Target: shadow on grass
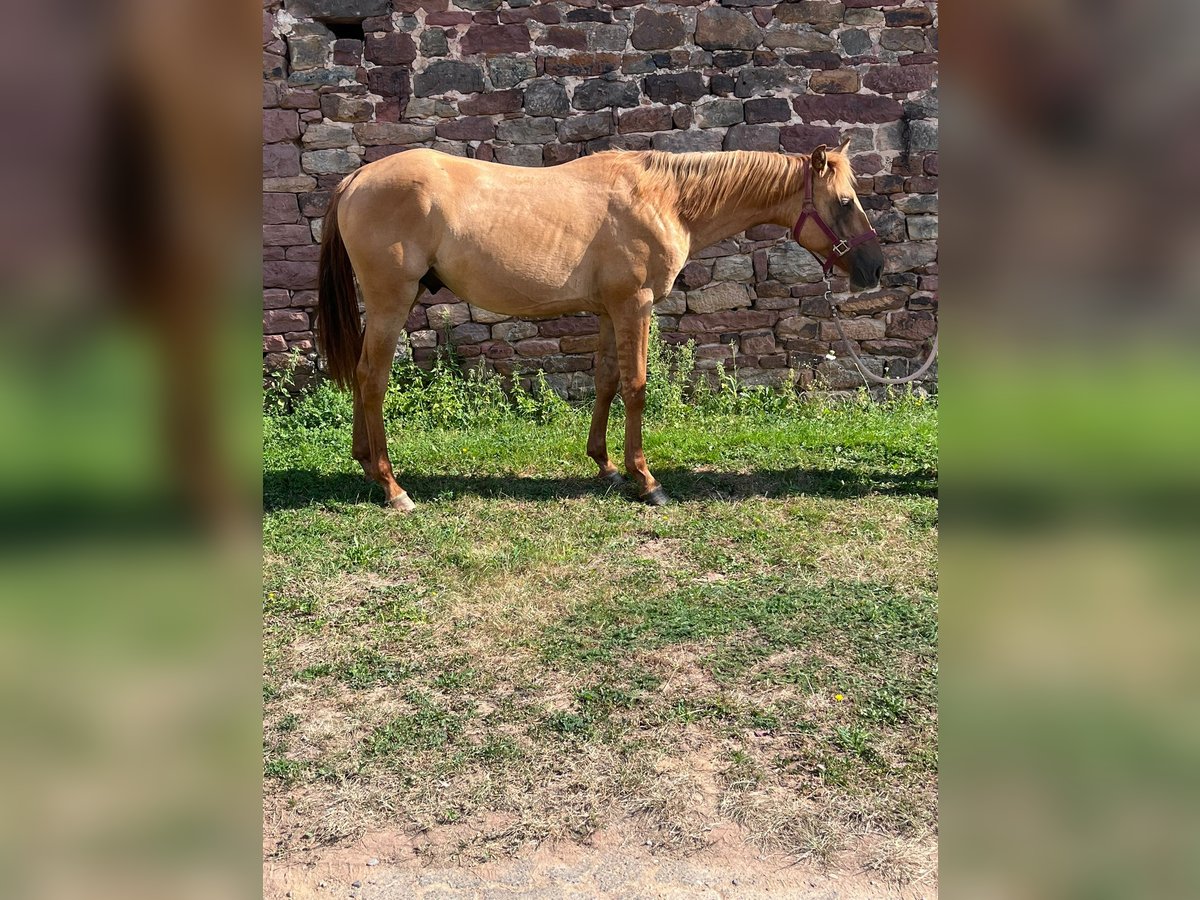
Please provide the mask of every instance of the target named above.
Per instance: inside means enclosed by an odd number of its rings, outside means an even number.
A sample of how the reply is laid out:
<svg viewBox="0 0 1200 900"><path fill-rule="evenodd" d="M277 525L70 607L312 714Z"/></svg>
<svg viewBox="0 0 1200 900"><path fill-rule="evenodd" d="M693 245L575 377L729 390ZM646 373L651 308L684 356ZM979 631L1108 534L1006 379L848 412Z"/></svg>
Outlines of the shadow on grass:
<svg viewBox="0 0 1200 900"><path fill-rule="evenodd" d="M674 502L693 502L761 497L816 496L853 499L871 494L937 497L937 473L927 469L903 473L862 472L844 468L816 469L797 467L782 470L762 470L747 474L688 470L682 468L654 470L655 475ZM633 487L627 483L623 489L612 489L589 478L529 476L424 475L408 472L401 477L401 484L418 503L460 495L540 501L619 494L633 499ZM264 511L304 508L315 504L342 503L383 503L383 490L352 473L325 473L309 469L284 469L264 472Z"/></svg>

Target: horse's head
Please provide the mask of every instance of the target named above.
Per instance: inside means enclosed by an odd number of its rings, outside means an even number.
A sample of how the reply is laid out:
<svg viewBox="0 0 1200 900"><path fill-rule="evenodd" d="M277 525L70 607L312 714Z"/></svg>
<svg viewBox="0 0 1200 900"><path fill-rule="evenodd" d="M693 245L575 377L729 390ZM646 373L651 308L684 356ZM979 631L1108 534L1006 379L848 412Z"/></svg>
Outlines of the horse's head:
<svg viewBox="0 0 1200 900"><path fill-rule="evenodd" d="M856 193L856 180L846 150L851 139L847 138L834 150L820 144L807 160L811 179L812 203L820 218L799 216L801 223L794 236L800 244L824 260L832 260L832 266L850 276L851 290L863 290L878 287L885 260L882 249Z"/></svg>

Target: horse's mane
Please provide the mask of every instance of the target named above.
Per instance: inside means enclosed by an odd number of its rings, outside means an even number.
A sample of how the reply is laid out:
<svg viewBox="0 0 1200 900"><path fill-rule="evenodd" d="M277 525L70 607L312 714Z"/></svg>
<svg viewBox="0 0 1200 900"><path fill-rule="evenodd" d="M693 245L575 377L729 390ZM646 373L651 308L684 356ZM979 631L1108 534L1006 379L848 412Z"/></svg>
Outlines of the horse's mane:
<svg viewBox="0 0 1200 900"><path fill-rule="evenodd" d="M748 203L765 206L778 202L803 190L804 162L781 154L751 151L677 153L646 151L635 154L643 169L642 188L649 193L660 193L664 199L672 197L677 211L684 221L697 221L708 217L731 202Z"/></svg>

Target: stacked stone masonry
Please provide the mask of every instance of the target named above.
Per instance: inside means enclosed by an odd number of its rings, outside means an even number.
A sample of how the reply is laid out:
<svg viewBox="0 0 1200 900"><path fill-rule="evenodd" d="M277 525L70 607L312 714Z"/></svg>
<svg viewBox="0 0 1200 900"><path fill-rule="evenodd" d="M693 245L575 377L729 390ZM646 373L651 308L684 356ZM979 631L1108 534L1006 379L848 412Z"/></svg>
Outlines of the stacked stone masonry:
<svg viewBox="0 0 1200 900"><path fill-rule="evenodd" d="M263 165L264 366L276 369L297 351L313 362L318 242L329 193L345 175L378 158L417 147L512 165L547 167L610 148L680 152L743 149L798 153L848 137L862 201L882 240L887 263L881 288L845 302L847 336L874 371L898 375L914 371L936 324L937 294L938 175L937 2L904 0L720 0L610 0L264 0ZM695 343L698 368L735 367L743 383L809 385L817 374L835 390L862 385L836 333L814 258L790 240L784 227L762 226L695 253L670 294L655 306L664 341ZM417 362L429 362L447 341L470 364L520 379L542 368L555 389L575 399L590 393L598 323L590 314L534 322L505 317L468 305L445 290L423 294L408 320L408 346Z"/></svg>

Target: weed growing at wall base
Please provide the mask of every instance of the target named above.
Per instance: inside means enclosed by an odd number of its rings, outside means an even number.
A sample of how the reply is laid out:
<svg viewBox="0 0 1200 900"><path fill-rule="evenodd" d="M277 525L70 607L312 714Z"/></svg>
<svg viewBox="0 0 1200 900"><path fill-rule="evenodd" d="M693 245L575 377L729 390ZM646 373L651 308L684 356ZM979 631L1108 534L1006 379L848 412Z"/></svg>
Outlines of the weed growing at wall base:
<svg viewBox="0 0 1200 900"><path fill-rule="evenodd" d="M567 402L550 385L541 370L511 380L462 363L451 350L440 353L428 368L420 367L403 351L395 361L384 403L384 421L407 428L433 429L478 428L525 421L540 424L582 419L590 415L589 405ZM891 416L907 409L920 409L935 402L919 388L890 389L882 403L873 402L864 388L847 401L844 394L833 396L817 383L814 390L802 394L793 390L740 384L736 369L719 368L710 378L697 370L693 343L674 346L659 340L657 323L652 320L650 348L647 359L647 423L677 423L701 416L790 416L833 415L848 403L862 412L874 408ZM352 426L351 396L323 379L299 390L293 380L296 364L269 376L264 401L265 414L278 426L322 429ZM614 403L612 417L619 420L624 414L619 394Z"/></svg>

